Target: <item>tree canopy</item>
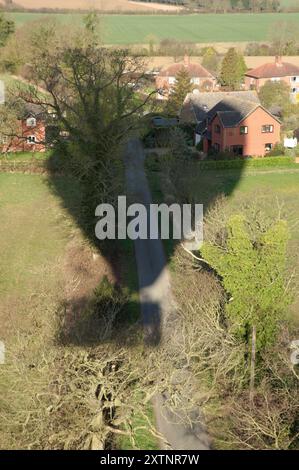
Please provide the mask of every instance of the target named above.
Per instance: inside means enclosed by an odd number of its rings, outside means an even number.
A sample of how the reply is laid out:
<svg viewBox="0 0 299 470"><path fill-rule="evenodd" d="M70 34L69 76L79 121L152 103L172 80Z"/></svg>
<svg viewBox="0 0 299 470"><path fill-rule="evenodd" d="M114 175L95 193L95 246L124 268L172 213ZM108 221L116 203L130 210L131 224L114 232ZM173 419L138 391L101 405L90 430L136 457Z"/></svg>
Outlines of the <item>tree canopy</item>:
<svg viewBox="0 0 299 470"><path fill-rule="evenodd" d="M193 88L193 86L191 82L191 78L189 72L183 67L178 73L176 77L176 81L170 92L169 100L167 106L167 110L170 114L177 115L181 109L187 94L191 92Z"/></svg>
<svg viewBox="0 0 299 470"><path fill-rule="evenodd" d="M215 243L207 243L203 245L201 251L205 259L222 278L223 285L230 298L226 306L226 310L232 331L238 336L245 339L254 326L257 332L257 352L270 345L275 340L278 324L289 300L285 285L285 272L287 241L289 236L286 222L282 220L277 221L254 238L250 236L250 232L245 219L242 215L235 215L230 218L227 225L227 237L225 246L219 246Z"/></svg>
<svg viewBox="0 0 299 470"><path fill-rule="evenodd" d="M221 68L220 79L222 85L232 90L237 90L239 89L244 78L244 75L247 69L244 59L243 55L238 52L235 48L230 48L226 54L223 60Z"/></svg>
<svg viewBox="0 0 299 470"><path fill-rule="evenodd" d="M274 81L268 80L261 88L259 93L259 97L261 102L264 107L269 108L275 106L279 107L283 109L286 105L290 103L290 87L285 82L281 81Z"/></svg>

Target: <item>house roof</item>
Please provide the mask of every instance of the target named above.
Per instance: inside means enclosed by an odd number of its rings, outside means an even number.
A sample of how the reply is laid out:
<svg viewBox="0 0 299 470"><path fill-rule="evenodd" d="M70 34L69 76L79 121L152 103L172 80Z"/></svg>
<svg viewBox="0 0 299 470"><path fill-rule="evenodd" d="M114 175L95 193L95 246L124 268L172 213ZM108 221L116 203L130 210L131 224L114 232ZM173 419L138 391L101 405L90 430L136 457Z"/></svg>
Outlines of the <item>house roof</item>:
<svg viewBox="0 0 299 470"><path fill-rule="evenodd" d="M206 120L211 110L218 104L224 100L230 98L238 98L244 101L251 102L256 104L260 104L260 102L257 93L254 91L237 91L233 92L207 92L189 93L186 98L184 103L183 108L181 115L182 120L187 121L192 121L201 122Z"/></svg>
<svg viewBox="0 0 299 470"><path fill-rule="evenodd" d="M208 115L208 119L212 120L217 113L224 127L234 127L253 111L260 106L260 103L238 98L233 96L230 96L225 98L221 101L209 111Z"/></svg>
<svg viewBox="0 0 299 470"><path fill-rule="evenodd" d="M23 117L25 119L30 116L36 117L36 118L45 116L46 114L46 113L43 107L40 105L28 103L27 102L24 106Z"/></svg>
<svg viewBox="0 0 299 470"><path fill-rule="evenodd" d="M242 121L258 108L261 108L279 122L280 122L277 117L272 115L269 111L264 108L258 103L233 97L228 97L223 100L219 103L208 113L208 117L211 122L217 114L224 128L229 128L238 126Z"/></svg>
<svg viewBox="0 0 299 470"><path fill-rule="evenodd" d="M282 77L295 76L299 76L299 67L293 64L276 60L276 62L272 63L268 63L254 69L250 70L245 74L246 76L258 79L263 78L271 78Z"/></svg>
<svg viewBox="0 0 299 470"><path fill-rule="evenodd" d="M184 63L179 63L171 65L169 67L162 69L159 75L162 77L174 77L183 69L187 70L191 77L191 78L195 78L195 77L212 79L216 78L208 71L202 65L189 62L189 57L185 56Z"/></svg>

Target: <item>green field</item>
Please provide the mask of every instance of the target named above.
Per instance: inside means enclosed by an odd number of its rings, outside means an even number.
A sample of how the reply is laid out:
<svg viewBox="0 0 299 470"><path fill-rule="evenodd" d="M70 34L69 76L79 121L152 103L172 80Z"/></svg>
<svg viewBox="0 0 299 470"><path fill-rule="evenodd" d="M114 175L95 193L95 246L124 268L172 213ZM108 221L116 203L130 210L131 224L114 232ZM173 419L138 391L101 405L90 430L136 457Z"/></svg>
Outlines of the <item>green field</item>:
<svg viewBox="0 0 299 470"><path fill-rule="evenodd" d="M280 0L280 3L281 7L286 8L291 7L298 6L298 0Z"/></svg>
<svg viewBox="0 0 299 470"><path fill-rule="evenodd" d="M197 43L218 42L264 41L268 39L272 30L276 27L277 23L285 21L293 23L295 28L299 26L299 13L292 14L288 13L274 14L225 14L169 15L103 15L102 20L104 41L108 44L136 44L147 43L147 35L155 35L157 39L170 38ZM20 26L29 21L37 20L46 16L45 14L31 13L12 13L8 15ZM47 16L54 17L66 23L72 24L82 21L82 14L52 14Z"/></svg>

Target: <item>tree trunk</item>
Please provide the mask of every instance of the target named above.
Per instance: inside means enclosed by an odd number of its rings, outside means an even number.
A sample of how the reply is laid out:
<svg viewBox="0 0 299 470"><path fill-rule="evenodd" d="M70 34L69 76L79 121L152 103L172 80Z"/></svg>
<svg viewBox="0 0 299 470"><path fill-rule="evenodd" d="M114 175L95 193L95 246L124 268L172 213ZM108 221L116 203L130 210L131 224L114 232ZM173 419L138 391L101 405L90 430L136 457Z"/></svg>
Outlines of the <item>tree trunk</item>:
<svg viewBox="0 0 299 470"><path fill-rule="evenodd" d="M252 332L251 357L250 376L250 401L252 404L254 396L255 376L255 372L256 352L256 328L254 325L252 328Z"/></svg>

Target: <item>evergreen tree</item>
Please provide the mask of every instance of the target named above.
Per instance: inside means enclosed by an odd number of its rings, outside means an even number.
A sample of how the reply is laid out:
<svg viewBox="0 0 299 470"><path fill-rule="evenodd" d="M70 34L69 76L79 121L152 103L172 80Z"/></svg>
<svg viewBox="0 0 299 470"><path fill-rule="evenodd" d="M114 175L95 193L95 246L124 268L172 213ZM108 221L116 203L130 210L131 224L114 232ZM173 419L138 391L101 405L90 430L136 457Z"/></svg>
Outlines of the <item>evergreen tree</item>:
<svg viewBox="0 0 299 470"><path fill-rule="evenodd" d="M176 81L174 85L170 91L168 104L167 105L167 112L172 115L176 115L179 114L187 94L191 92L193 88L193 86L191 82L191 78L189 72L183 67L178 73L176 77Z"/></svg>
<svg viewBox="0 0 299 470"><path fill-rule="evenodd" d="M215 72L218 70L219 62L219 57L216 50L212 47L207 47L203 55L202 65L209 71L211 72Z"/></svg>
<svg viewBox="0 0 299 470"><path fill-rule="evenodd" d="M222 64L221 69L220 80L222 85L232 90L237 90L239 89L244 78L244 75L247 69L244 59L243 55L237 52L235 48L230 48L224 58Z"/></svg>

